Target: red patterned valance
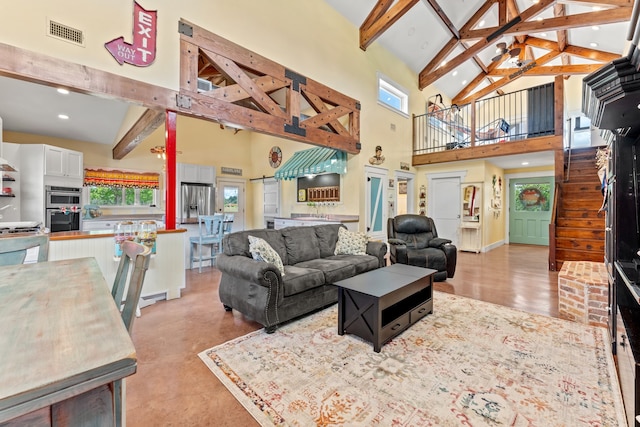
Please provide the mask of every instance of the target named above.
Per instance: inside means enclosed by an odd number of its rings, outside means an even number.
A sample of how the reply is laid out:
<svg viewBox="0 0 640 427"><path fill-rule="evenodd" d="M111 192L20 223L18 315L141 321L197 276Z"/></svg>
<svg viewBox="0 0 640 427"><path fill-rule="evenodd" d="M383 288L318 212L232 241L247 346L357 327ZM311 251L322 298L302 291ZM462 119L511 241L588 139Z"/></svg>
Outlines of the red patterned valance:
<svg viewBox="0 0 640 427"><path fill-rule="evenodd" d="M98 186L121 187L130 188L153 189L159 189L159 173L145 173L114 170L92 169L85 169L84 182L84 186Z"/></svg>

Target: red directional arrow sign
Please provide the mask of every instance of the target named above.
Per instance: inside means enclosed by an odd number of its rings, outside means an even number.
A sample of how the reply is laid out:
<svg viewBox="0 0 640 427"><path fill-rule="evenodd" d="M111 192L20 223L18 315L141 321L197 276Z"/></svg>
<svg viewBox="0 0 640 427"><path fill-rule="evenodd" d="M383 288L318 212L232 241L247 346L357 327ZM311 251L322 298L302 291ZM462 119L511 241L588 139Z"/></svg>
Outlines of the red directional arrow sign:
<svg viewBox="0 0 640 427"><path fill-rule="evenodd" d="M106 48L120 65L126 62L133 65L143 67L148 66L155 61L156 51L157 11L149 11L144 9L136 2L134 2L133 25L133 43L127 43L122 36L104 44Z"/></svg>

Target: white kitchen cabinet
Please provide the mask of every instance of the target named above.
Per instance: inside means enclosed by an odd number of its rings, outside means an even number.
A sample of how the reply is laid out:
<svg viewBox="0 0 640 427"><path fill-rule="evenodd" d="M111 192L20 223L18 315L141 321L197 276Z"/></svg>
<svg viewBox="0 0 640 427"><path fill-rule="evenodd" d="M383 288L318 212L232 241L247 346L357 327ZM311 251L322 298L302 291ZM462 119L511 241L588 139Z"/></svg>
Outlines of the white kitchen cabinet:
<svg viewBox="0 0 640 427"><path fill-rule="evenodd" d="M179 183L183 182L198 183L215 184L215 167L211 166L190 164L178 163L177 170L177 182Z"/></svg>
<svg viewBox="0 0 640 427"><path fill-rule="evenodd" d="M82 222L82 231L106 231L108 230L113 232L115 224L120 221L106 220L107 221L101 220L86 220Z"/></svg>
<svg viewBox="0 0 640 427"><path fill-rule="evenodd" d="M50 176L76 178L83 179L83 153L58 147L52 146L44 145L44 174Z"/></svg>

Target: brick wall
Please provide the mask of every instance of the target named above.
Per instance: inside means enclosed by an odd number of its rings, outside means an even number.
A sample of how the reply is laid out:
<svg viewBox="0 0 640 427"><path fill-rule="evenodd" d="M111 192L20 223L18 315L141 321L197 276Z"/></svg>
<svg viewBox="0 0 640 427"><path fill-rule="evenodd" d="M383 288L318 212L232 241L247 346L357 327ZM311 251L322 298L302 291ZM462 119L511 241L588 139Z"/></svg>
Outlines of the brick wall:
<svg viewBox="0 0 640 427"><path fill-rule="evenodd" d="M604 263L600 263L584 261L565 261L558 276L559 306L559 317L593 326L607 327L608 313L608 285L606 268Z"/></svg>

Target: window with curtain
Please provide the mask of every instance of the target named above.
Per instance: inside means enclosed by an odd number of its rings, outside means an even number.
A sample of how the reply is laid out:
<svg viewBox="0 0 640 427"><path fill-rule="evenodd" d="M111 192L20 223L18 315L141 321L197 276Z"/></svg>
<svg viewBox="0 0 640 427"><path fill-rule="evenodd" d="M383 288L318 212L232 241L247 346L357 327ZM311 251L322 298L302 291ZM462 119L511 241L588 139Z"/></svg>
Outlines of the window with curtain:
<svg viewBox="0 0 640 427"><path fill-rule="evenodd" d="M139 172L115 170L93 169L85 169L84 180L84 185L87 190L89 203L91 204L108 207L114 207L121 206L126 207L155 205L158 194L160 177L158 173L148 172Z"/></svg>

